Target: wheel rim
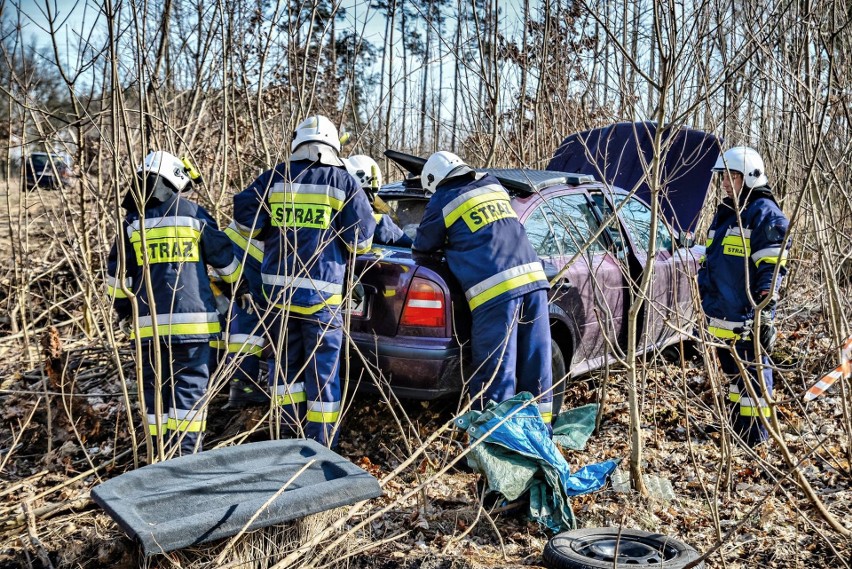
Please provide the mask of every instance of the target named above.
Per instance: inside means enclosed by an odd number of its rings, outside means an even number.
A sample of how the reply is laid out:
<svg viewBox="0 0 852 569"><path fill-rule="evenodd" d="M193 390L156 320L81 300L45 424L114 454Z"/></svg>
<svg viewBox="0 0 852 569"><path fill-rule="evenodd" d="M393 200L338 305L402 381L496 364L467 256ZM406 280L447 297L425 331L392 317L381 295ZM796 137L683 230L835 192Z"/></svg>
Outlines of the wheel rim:
<svg viewBox="0 0 852 569"><path fill-rule="evenodd" d="M642 540L634 537L622 536L620 539L616 537L603 537L596 539L581 539L570 545L575 552L587 558L627 565L640 565L658 566L664 562L671 559L678 554L675 548L659 542Z"/></svg>

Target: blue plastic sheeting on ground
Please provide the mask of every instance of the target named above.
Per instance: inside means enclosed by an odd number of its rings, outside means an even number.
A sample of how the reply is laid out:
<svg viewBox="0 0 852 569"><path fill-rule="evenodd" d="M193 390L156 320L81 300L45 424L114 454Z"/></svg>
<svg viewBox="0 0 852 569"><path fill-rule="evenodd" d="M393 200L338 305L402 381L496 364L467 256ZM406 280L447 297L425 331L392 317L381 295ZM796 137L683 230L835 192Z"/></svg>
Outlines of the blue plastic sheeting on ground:
<svg viewBox="0 0 852 569"><path fill-rule="evenodd" d="M380 496L382 492L376 479L347 460L312 440L293 439L252 443L207 451L154 464L120 475L94 488L91 494L96 503L106 510L128 535L139 542L148 556L235 535L241 531L258 510L263 510L248 527L252 530L297 519L312 514ZM289 482L289 486L264 509L263 505ZM297 473L312 460L312 465L296 477Z"/></svg>
<svg viewBox="0 0 852 569"><path fill-rule="evenodd" d="M611 460L585 467L572 474L566 461L552 441L531 394L523 392L499 404L490 402L483 412L472 411L458 418L455 423L470 435L471 449L467 459L472 468L486 477L489 490L499 492L509 500L516 500L526 491L530 491L530 517L554 531L573 529L576 524L569 497L596 491L604 486L607 478L615 469L619 462Z"/></svg>
<svg viewBox="0 0 852 569"><path fill-rule="evenodd" d="M595 419L599 408L598 404L592 403L580 407L561 412L558 416L553 426L553 441L565 448L581 451L585 449L586 444L595 429Z"/></svg>

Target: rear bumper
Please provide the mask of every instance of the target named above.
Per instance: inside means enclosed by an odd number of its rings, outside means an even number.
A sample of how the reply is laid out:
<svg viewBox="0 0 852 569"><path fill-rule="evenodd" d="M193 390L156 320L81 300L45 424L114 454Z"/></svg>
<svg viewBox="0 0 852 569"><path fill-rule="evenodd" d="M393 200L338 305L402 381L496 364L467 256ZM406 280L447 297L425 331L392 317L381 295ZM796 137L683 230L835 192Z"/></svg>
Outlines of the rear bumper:
<svg viewBox="0 0 852 569"><path fill-rule="evenodd" d="M350 381L360 378L360 389L372 392L380 391L379 386L389 386L397 397L408 399L429 400L460 392L462 388L460 359L462 350L451 339L437 338L395 338L377 337L362 333L351 333L352 338L361 355L350 353Z"/></svg>

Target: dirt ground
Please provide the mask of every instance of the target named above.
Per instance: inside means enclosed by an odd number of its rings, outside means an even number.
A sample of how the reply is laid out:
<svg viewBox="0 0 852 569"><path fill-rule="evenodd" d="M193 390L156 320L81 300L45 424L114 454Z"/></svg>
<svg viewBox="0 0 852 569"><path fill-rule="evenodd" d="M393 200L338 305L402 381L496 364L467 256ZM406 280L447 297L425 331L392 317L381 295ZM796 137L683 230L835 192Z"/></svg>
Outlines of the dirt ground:
<svg viewBox="0 0 852 569"><path fill-rule="evenodd" d="M818 288L796 287L780 307L782 334L775 352L777 410L784 448L775 441L755 452L735 446L726 454L722 442L722 420L714 410L714 392L703 359L657 358L646 363L642 393L643 472L671 484L674 498L617 491L610 484L601 491L571 499L579 527L615 526L658 532L687 542L701 552L710 552L707 567L851 567L852 543L833 530L795 481L791 460L829 513L852 530L852 497L849 436L841 427L846 408L837 387L807 406L800 402L805 389L833 366L836 349L825 330ZM129 442L128 413L116 362L120 362L131 403L135 398L132 351L125 341L116 352L98 336L87 340L74 325L38 333L45 341L26 352L12 325L14 267L10 265L10 217L15 220L20 196L8 196L0 187L0 255L6 268L0 275L0 486L0 567L211 567L216 545L143 560L137 547L88 496L92 486L134 467ZM460 433L448 431L428 445L421 458L392 478L391 473L429 436L453 419L457 401L387 403L377 395L357 394L343 417L340 453L380 479L385 494L348 522L348 528L385 507L386 512L347 538L347 554L334 553L335 566L392 568L467 569L490 567L544 566L540 555L552 533L526 518L525 509L483 502L477 493L477 476L462 465L436 475L466 447ZM572 470L607 459L623 459L619 472L624 474L629 454L625 372L615 369L609 373L601 425L583 452L561 449ZM226 443L262 422L259 411L223 411L223 396L212 402L207 449ZM23 200L32 236L48 235L56 217L51 212L57 196L41 191ZM570 384L566 407L600 401L603 372ZM283 547L261 561L230 566L267 567L288 550ZM64 312L50 313L54 323L74 314L80 305L70 302ZM270 436L262 426L245 440L262 440ZM57 261L45 246L45 267ZM407 499L402 496L419 486L420 490ZM390 411L403 418L399 427Z"/></svg>

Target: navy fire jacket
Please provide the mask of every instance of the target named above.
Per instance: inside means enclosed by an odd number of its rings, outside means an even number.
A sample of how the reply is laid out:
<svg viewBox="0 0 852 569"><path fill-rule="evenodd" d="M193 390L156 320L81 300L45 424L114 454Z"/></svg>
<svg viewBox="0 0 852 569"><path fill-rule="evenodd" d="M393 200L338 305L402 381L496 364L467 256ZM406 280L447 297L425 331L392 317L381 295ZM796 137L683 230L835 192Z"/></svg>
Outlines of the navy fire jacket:
<svg viewBox="0 0 852 569"><path fill-rule="evenodd" d="M170 337L171 342L205 342L221 330L206 265L212 266L225 282L232 283L240 277L241 263L234 257L231 241L202 207L173 193L166 201L149 200L142 215L136 210L129 211L122 224L121 235L116 237L108 258L107 292L114 300L119 317L128 317L131 311L129 299L120 285L118 238L123 239L124 253L123 261L125 285L136 297L139 309L139 335L144 342L152 339L156 322L158 337ZM153 300L148 297L146 278L150 278Z"/></svg>
<svg viewBox="0 0 852 569"><path fill-rule="evenodd" d="M263 173L248 187L234 197L234 217L236 226L244 237L264 240L264 253L261 271L264 296L276 306L303 315L313 315L325 310L333 310L341 304L345 274L345 263L351 252L360 253L369 251L376 225L368 199L358 183L344 168L307 160L295 160L288 165L283 163Z"/></svg>
<svg viewBox="0 0 852 569"><path fill-rule="evenodd" d="M698 274L698 281L704 312L709 317L710 332L718 337L727 339L741 337L743 327L749 328L754 317L754 307L748 296L757 303L763 291L775 294L786 271L787 252L791 242L783 242L790 223L777 204L768 186L750 190L738 218L734 202L727 197L719 206L709 229L704 263ZM781 265L774 283L772 277L777 264Z"/></svg>
<svg viewBox="0 0 852 569"><path fill-rule="evenodd" d="M427 205L413 245L414 250L425 252L444 250L450 270L461 283L471 310L519 297L531 291L550 288L540 262L512 208L508 194L495 177L487 174L473 179L469 174L445 181L439 186Z"/></svg>

